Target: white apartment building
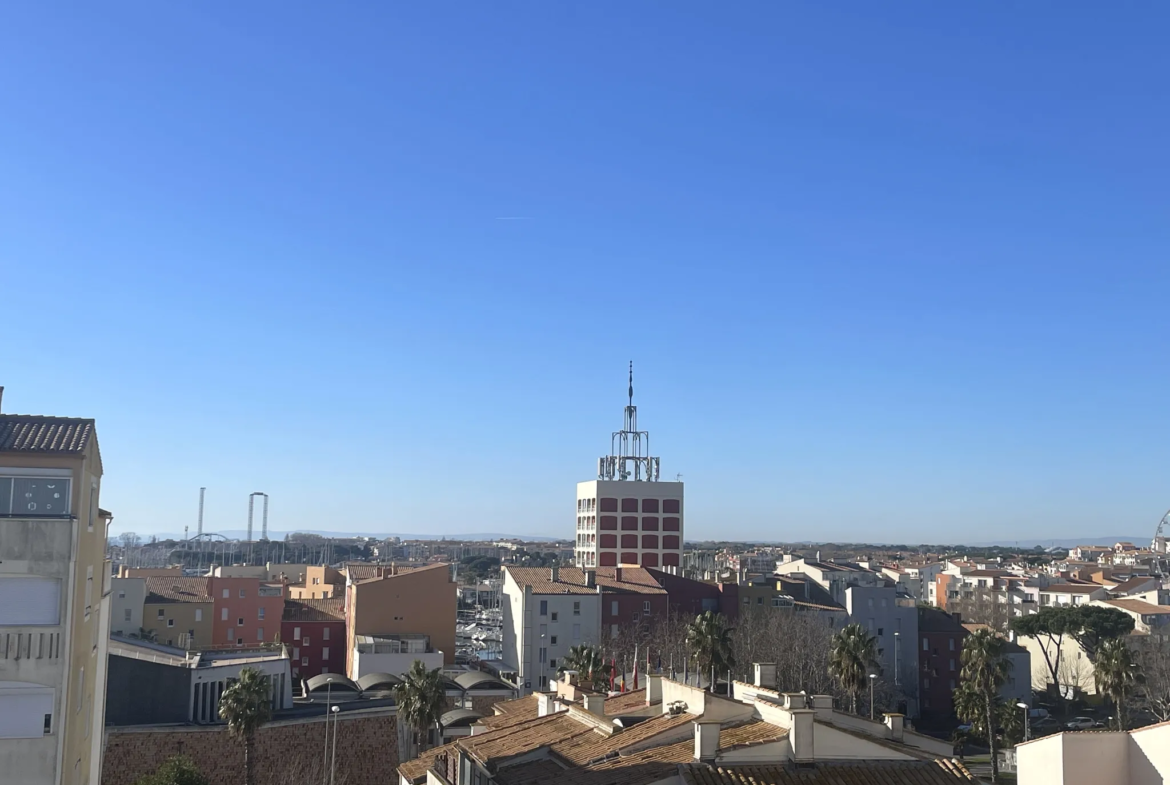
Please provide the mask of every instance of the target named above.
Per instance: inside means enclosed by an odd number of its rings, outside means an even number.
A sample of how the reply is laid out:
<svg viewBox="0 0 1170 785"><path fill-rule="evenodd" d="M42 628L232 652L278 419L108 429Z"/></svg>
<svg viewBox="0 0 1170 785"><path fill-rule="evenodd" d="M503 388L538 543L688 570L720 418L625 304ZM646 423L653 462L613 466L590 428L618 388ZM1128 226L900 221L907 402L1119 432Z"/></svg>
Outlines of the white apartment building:
<svg viewBox="0 0 1170 785"><path fill-rule="evenodd" d="M105 557L107 526L112 516L98 508L102 464L93 420L20 415L0 415L0 780L25 785L98 785L100 781L109 624L110 569Z"/></svg>
<svg viewBox="0 0 1170 785"><path fill-rule="evenodd" d="M535 568L505 567L503 587L503 635L502 658L507 665L514 667L521 695L547 690L550 680L555 680L559 661L567 654L570 647L584 644L595 645L600 641L601 617L601 593L595 582L589 585L593 572L586 572L585 584L560 580L559 567Z"/></svg>
<svg viewBox="0 0 1170 785"><path fill-rule="evenodd" d="M1125 731L1062 732L1017 745L1015 749L1018 781L1031 785L1160 785L1170 779L1170 723L1160 723L1143 728Z"/></svg>
<svg viewBox="0 0 1170 785"><path fill-rule="evenodd" d="M577 484L575 562L580 568L612 567L627 564L651 568L676 569L681 568L684 538L683 482L659 482L659 458L649 455L649 432L637 430L637 412L633 403L632 370L631 366L629 402L625 409L623 430L612 433L611 454L598 459L598 480L582 482Z"/></svg>

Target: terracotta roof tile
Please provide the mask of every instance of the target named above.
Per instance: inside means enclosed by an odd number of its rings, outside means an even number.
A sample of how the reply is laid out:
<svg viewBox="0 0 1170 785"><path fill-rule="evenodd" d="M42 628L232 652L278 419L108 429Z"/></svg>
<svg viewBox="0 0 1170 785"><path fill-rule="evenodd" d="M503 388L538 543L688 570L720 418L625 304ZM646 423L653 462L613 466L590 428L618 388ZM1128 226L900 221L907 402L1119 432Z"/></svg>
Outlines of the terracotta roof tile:
<svg viewBox="0 0 1170 785"><path fill-rule="evenodd" d="M646 689L642 688L637 690L607 698L604 703L604 710L607 716L615 716L646 707Z"/></svg>
<svg viewBox="0 0 1170 785"><path fill-rule="evenodd" d="M647 742L657 736L669 733L694 722L697 716L686 714L675 715L661 714L638 723L627 729L618 731L608 736L596 731L587 735L575 736L568 740L551 745L552 752L575 765L581 766L598 760L609 754L622 751ZM675 740L678 735L676 731L670 740Z"/></svg>
<svg viewBox="0 0 1170 785"><path fill-rule="evenodd" d="M1078 594L1088 594L1102 590L1102 586L1095 584L1053 584L1045 588L1040 588L1038 592L1043 593Z"/></svg>
<svg viewBox="0 0 1170 785"><path fill-rule="evenodd" d="M436 759L442 754L457 751L457 742L453 742L426 750L417 757L409 761L399 764L398 772L412 782L425 778L428 771Z"/></svg>
<svg viewBox="0 0 1170 785"><path fill-rule="evenodd" d="M1143 615L1163 615L1170 614L1170 606L1157 605L1140 599L1132 598L1121 598L1101 601L1104 603L1114 607Z"/></svg>
<svg viewBox="0 0 1170 785"><path fill-rule="evenodd" d="M494 732L466 737L461 740L460 747L488 767L497 761L570 739L575 736L598 733L594 729L563 712L510 726Z"/></svg>
<svg viewBox="0 0 1170 785"><path fill-rule="evenodd" d="M145 578L147 593L145 603L183 602L194 603L208 603L212 601L209 591L209 579L205 577L184 577L154 576Z"/></svg>
<svg viewBox="0 0 1170 785"><path fill-rule="evenodd" d="M344 599L339 597L326 599L285 599L282 621L320 622L325 621L345 621Z"/></svg>
<svg viewBox="0 0 1170 785"><path fill-rule="evenodd" d="M819 763L813 768L797 768L789 764L731 766L725 767L691 763L682 768L683 781L690 785L888 785L895 782L901 785L954 785L958 782L974 782L974 778L958 762L941 760L920 762L886 761Z"/></svg>
<svg viewBox="0 0 1170 785"><path fill-rule="evenodd" d="M579 568L571 567L559 568L557 581L552 581L550 568L519 567L507 566L505 568L520 587L531 586L534 594L595 594L597 590L586 585L585 572ZM598 568L595 572L596 585L607 591L643 594L667 594L666 590L661 587L649 571L642 567L624 566L620 568L608 567ZM616 578L617 569L622 570L621 581Z"/></svg>
<svg viewBox="0 0 1170 785"><path fill-rule="evenodd" d="M95 421L90 419L27 415L0 415L0 452L18 452L48 454L82 454L94 432Z"/></svg>
<svg viewBox="0 0 1170 785"><path fill-rule="evenodd" d="M445 563L438 563L424 567L413 567L401 566L391 563L347 563L343 569L353 582L361 582L401 576L422 570L449 566Z"/></svg>

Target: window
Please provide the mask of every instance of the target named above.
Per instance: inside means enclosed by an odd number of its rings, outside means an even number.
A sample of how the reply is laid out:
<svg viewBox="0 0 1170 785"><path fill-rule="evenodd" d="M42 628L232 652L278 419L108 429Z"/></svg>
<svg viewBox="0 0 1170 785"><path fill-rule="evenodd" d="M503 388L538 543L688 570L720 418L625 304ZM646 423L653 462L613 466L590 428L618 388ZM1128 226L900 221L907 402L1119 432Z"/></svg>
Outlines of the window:
<svg viewBox="0 0 1170 785"><path fill-rule="evenodd" d="M550 637L550 645L554 646L557 645L558 637L554 635Z"/></svg>
<svg viewBox="0 0 1170 785"><path fill-rule="evenodd" d="M319 585L320 583L320 578L315 576L312 580L312 585Z"/></svg>
<svg viewBox="0 0 1170 785"><path fill-rule="evenodd" d="M883 636L884 634L884 628L878 628L877 633L878 636Z"/></svg>
<svg viewBox="0 0 1170 785"><path fill-rule="evenodd" d="M929 642L928 638L923 637L922 640L922 651L929 651Z"/></svg>
<svg viewBox="0 0 1170 785"><path fill-rule="evenodd" d="M237 646L242 646L244 642L242 636L241 638L237 638L236 643Z"/></svg>
<svg viewBox="0 0 1170 785"><path fill-rule="evenodd" d="M87 525L87 530L92 533L94 530L94 526L98 511L98 490L97 479L91 480L91 490L89 498L89 511Z"/></svg>
<svg viewBox="0 0 1170 785"><path fill-rule="evenodd" d="M222 592L222 596L225 600L226 599L230 598L230 590L225 588Z"/></svg>
<svg viewBox="0 0 1170 785"><path fill-rule="evenodd" d="M623 498L621 501L621 512L638 512L639 505L637 499L631 498Z"/></svg>
<svg viewBox="0 0 1170 785"><path fill-rule="evenodd" d="M59 517L68 515L70 498L70 480L63 477L0 477L0 515L54 516Z"/></svg>
<svg viewBox="0 0 1170 785"><path fill-rule="evenodd" d="M311 643L310 639L307 635L301 641L302 645L307 647L312 644Z"/></svg>
<svg viewBox="0 0 1170 785"><path fill-rule="evenodd" d="M541 600L539 606L539 615L543 616L547 616L548 612L548 604L547 600Z"/></svg>
<svg viewBox="0 0 1170 785"><path fill-rule="evenodd" d="M165 618L165 609L164 609L159 608L157 612L157 619L161 619Z"/></svg>
<svg viewBox="0 0 1170 785"><path fill-rule="evenodd" d="M573 606L573 616L580 616L580 601L574 601Z"/></svg>
<svg viewBox="0 0 1170 785"><path fill-rule="evenodd" d="M292 660L296 660L300 658L300 647L293 647L292 654Z"/></svg>
<svg viewBox="0 0 1170 785"><path fill-rule="evenodd" d="M243 588L239 589L239 597L240 599L244 599L246 595L245 596L245 591Z"/></svg>
<svg viewBox="0 0 1170 785"><path fill-rule="evenodd" d="M600 503L600 512L618 512L618 500L615 498L601 498Z"/></svg>
<svg viewBox="0 0 1170 785"><path fill-rule="evenodd" d="M544 665L547 661L547 649L544 647L539 647L538 652L538 662Z"/></svg>
<svg viewBox="0 0 1170 785"><path fill-rule="evenodd" d="M221 608L221 621L227 621L229 617L229 608Z"/></svg>
<svg viewBox="0 0 1170 785"><path fill-rule="evenodd" d="M309 657L306 656L301 658L301 665L307 667L309 664Z"/></svg>
<svg viewBox="0 0 1170 785"><path fill-rule="evenodd" d="M265 608L261 606L258 610L258 620L265 620Z"/></svg>
<svg viewBox="0 0 1170 785"><path fill-rule="evenodd" d="M169 628L173 628L174 626L174 619L169 619L166 626Z"/></svg>
<svg viewBox="0 0 1170 785"><path fill-rule="evenodd" d="M328 666L324 665L321 668L321 672L322 674L326 674L330 672Z"/></svg>
<svg viewBox="0 0 1170 785"><path fill-rule="evenodd" d="M619 631L619 626L616 624L611 624L610 632L611 634L611 638L615 638L618 637Z"/></svg>
<svg viewBox="0 0 1170 785"><path fill-rule="evenodd" d="M952 691L957 688L956 687L956 683L954 679L949 680L949 686Z"/></svg>
<svg viewBox="0 0 1170 785"><path fill-rule="evenodd" d="M610 616L617 616L619 613L619 602L616 600L611 600L611 611Z"/></svg>
<svg viewBox="0 0 1170 785"><path fill-rule="evenodd" d="M322 647L322 659L327 661L330 657L330 651L329 647Z"/></svg>
<svg viewBox="0 0 1170 785"><path fill-rule="evenodd" d="M632 617L633 622L637 623L640 619L640 614L636 612L634 613L633 614L633 619Z"/></svg>
<svg viewBox="0 0 1170 785"><path fill-rule="evenodd" d="M557 662L556 658L551 658L549 662L549 665L551 669L556 669L557 667Z"/></svg>
<svg viewBox="0 0 1170 785"><path fill-rule="evenodd" d="M949 640L948 638L948 647L950 651L955 651L955 642L954 638L950 638Z"/></svg>
<svg viewBox="0 0 1170 785"><path fill-rule="evenodd" d="M322 628L322 639L326 641L330 640L330 628L327 626Z"/></svg>
<svg viewBox="0 0 1170 785"><path fill-rule="evenodd" d="M125 591L119 591L118 595L119 599L125 599L126 595Z"/></svg>
<svg viewBox="0 0 1170 785"><path fill-rule="evenodd" d="M44 735L50 735L52 726L52 714L47 712L44 716L44 720L43 731Z"/></svg>
<svg viewBox="0 0 1170 785"><path fill-rule="evenodd" d="M228 628L227 633L227 639L229 643L236 639L235 628Z"/></svg>
<svg viewBox="0 0 1170 785"><path fill-rule="evenodd" d="M641 521L641 527L642 531L659 531L659 518L654 516L644 516Z"/></svg>
<svg viewBox="0 0 1170 785"><path fill-rule="evenodd" d="M257 641L264 641L264 627L257 627Z"/></svg>
<svg viewBox="0 0 1170 785"><path fill-rule="evenodd" d="M873 609L874 603L872 598L868 598L868 607Z"/></svg>
<svg viewBox="0 0 1170 785"><path fill-rule="evenodd" d="M195 608L195 622L202 622L202 608Z"/></svg>
<svg viewBox="0 0 1170 785"><path fill-rule="evenodd" d="M648 600L643 602L643 613L648 615L651 611L651 604Z"/></svg>
<svg viewBox="0 0 1170 785"><path fill-rule="evenodd" d="M301 627L294 627L293 640L300 640L301 636Z"/></svg>
<svg viewBox="0 0 1170 785"><path fill-rule="evenodd" d="M743 604L746 605L750 605L750 597L746 596L743 599Z"/></svg>
<svg viewBox="0 0 1170 785"><path fill-rule="evenodd" d="M237 626L244 626L244 619L243 617L239 617L237 622Z"/></svg>
<svg viewBox="0 0 1170 785"><path fill-rule="evenodd" d="M581 624L573 624L572 635L574 641L579 641L581 638Z"/></svg>
<svg viewBox="0 0 1170 785"><path fill-rule="evenodd" d="M951 671L955 671L956 669L956 662L954 658L949 659L949 670Z"/></svg>
<svg viewBox="0 0 1170 785"><path fill-rule="evenodd" d="M39 738L52 732L52 712L54 704L54 688L27 682L22 682L15 686L0 689L0 739Z"/></svg>
<svg viewBox="0 0 1170 785"><path fill-rule="evenodd" d="M127 607L124 611L124 621L128 622L132 620L132 609Z"/></svg>
<svg viewBox="0 0 1170 785"><path fill-rule="evenodd" d="M552 612L551 615L551 621L553 622L557 622L558 620L558 612Z"/></svg>
<svg viewBox="0 0 1170 785"><path fill-rule="evenodd" d="M930 681L929 678L924 678L923 681L923 685L924 689L929 689L930 685Z"/></svg>

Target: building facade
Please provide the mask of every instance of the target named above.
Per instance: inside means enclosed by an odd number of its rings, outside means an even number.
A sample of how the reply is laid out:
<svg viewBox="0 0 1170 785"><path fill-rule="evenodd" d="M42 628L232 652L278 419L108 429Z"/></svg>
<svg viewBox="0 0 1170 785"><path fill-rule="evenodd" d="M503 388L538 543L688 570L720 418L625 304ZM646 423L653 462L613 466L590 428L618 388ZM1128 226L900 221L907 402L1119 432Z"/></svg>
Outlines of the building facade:
<svg viewBox="0 0 1170 785"><path fill-rule="evenodd" d="M213 642L213 627L214 605L208 589L208 577L167 577L153 576L145 578L146 595L141 614L144 637L164 645L187 649L197 649L209 647ZM139 630L127 630L127 635L137 635Z"/></svg>
<svg viewBox="0 0 1170 785"><path fill-rule="evenodd" d="M332 599L285 600L280 639L289 647L292 677L306 680L322 673L341 673L345 672L347 638L346 634L344 600L340 597Z"/></svg>
<svg viewBox="0 0 1170 785"><path fill-rule="evenodd" d="M113 578L111 589L111 634L119 636L138 635L143 628L143 615L146 593L146 582L144 578Z"/></svg>
<svg viewBox="0 0 1170 785"><path fill-rule="evenodd" d="M502 605L503 625L502 659L517 672L517 684L522 694L545 690L550 680L555 679L559 662L572 646L599 643L602 612L602 595L593 573L573 568L529 568L505 567Z"/></svg>
<svg viewBox="0 0 1170 785"><path fill-rule="evenodd" d="M109 628L110 568L104 557L110 515L98 508L103 468L93 420L19 415L0 415L0 780L27 785L98 785L100 779Z"/></svg>
<svg viewBox="0 0 1170 785"><path fill-rule="evenodd" d="M612 434L611 454L598 459L598 479L578 483L576 503L576 537L574 549L576 566L583 568L612 567L624 564L653 568L680 568L682 561L684 526L683 482L659 482L659 458L649 455L649 432L638 430L636 408L633 404L632 368L628 404L625 410L623 429Z"/></svg>
<svg viewBox="0 0 1170 785"><path fill-rule="evenodd" d="M934 608L918 607L918 639L916 643L919 661L918 676L921 713L924 718L941 720L950 717L954 712L953 693L958 686L961 668L962 643L968 633L959 619L947 612Z"/></svg>

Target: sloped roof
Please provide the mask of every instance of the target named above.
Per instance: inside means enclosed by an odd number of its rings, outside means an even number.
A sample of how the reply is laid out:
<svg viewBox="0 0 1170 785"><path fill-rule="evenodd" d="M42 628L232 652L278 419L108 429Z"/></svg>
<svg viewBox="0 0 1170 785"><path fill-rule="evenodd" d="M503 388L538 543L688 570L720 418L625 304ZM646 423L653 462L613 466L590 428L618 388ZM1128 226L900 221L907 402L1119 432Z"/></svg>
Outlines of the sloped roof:
<svg viewBox="0 0 1170 785"><path fill-rule="evenodd" d="M585 735L575 736L563 742L558 742L551 745L552 752L564 759L579 766L598 760L606 755L624 750L647 741L655 737L689 725L698 718L694 715L684 713L678 715L660 714L607 737L595 732Z"/></svg>
<svg viewBox="0 0 1170 785"><path fill-rule="evenodd" d="M1096 584L1075 584L1067 583L1065 584L1053 584L1045 588L1038 589L1040 593L1082 594L1088 594L1103 590L1103 586Z"/></svg>
<svg viewBox="0 0 1170 785"><path fill-rule="evenodd" d="M553 582L550 568L523 567L504 567L520 587L531 586L533 594L597 594L597 589L586 585L585 571L575 567L563 567L558 569L558 579ZM635 566L600 567L595 570L595 583L605 591L645 594L667 594L647 569ZM617 579L617 572L620 568L621 580Z"/></svg>
<svg viewBox="0 0 1170 785"><path fill-rule="evenodd" d="M440 719L440 724L445 728L469 725L484 717L484 715L473 710L467 709L453 709L444 713Z"/></svg>
<svg viewBox="0 0 1170 785"><path fill-rule="evenodd" d="M645 707L646 703L645 687L630 692L606 698L604 705L604 710L607 716L616 716Z"/></svg>
<svg viewBox="0 0 1170 785"><path fill-rule="evenodd" d="M402 566L392 563L350 563L344 566L344 570L353 582L360 583L377 580L391 579L424 570L442 568L450 569L446 562L441 562L422 567L414 567Z"/></svg>
<svg viewBox="0 0 1170 785"><path fill-rule="evenodd" d="M344 599L339 597L327 599L288 599L284 601L283 621L319 622L340 621L345 621Z"/></svg>
<svg viewBox="0 0 1170 785"><path fill-rule="evenodd" d="M1143 615L1165 615L1170 614L1170 606L1157 605L1140 599L1132 598L1121 598L1101 601L1104 603L1120 609Z"/></svg>
<svg viewBox="0 0 1170 785"><path fill-rule="evenodd" d="M0 416L0 452L22 452L26 453L78 455L83 453L94 433L95 421L91 419L10 414Z"/></svg>
<svg viewBox="0 0 1170 785"><path fill-rule="evenodd" d="M205 577L189 577L154 576L145 578L147 593L145 600L146 604L172 602L201 603L211 603L212 599L209 593L209 579Z"/></svg>
<svg viewBox="0 0 1170 785"><path fill-rule="evenodd" d="M895 782L904 785L954 785L958 782L971 782L976 781L962 765L954 761L902 761L818 762L815 768L798 768L790 764L733 766L725 767L691 763L683 767L681 772L687 785L887 785Z"/></svg>

